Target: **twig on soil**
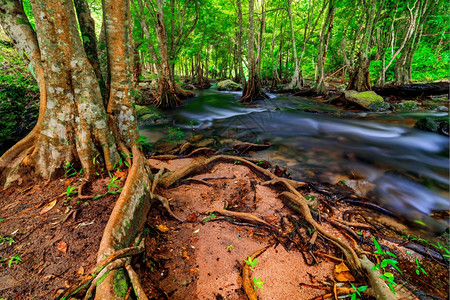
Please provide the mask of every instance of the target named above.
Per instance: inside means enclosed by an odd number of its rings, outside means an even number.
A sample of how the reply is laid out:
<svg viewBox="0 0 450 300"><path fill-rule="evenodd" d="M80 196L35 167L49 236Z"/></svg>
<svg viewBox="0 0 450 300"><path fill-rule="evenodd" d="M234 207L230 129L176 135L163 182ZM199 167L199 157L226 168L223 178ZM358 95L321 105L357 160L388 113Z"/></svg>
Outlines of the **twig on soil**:
<svg viewBox="0 0 450 300"><path fill-rule="evenodd" d="M136 295L138 300L148 300L148 298L144 291L137 274L128 262L125 263L125 268L127 272L131 282Z"/></svg>
<svg viewBox="0 0 450 300"><path fill-rule="evenodd" d="M250 275L250 266L246 263L244 263L242 275L243 279L243 287L246 294L249 300L257 300L257 296L255 292L254 288L251 282ZM269 248L272 247L269 245L253 253L250 257L252 261L263 253Z"/></svg>
<svg viewBox="0 0 450 300"><path fill-rule="evenodd" d="M174 214L170 207L169 202L165 197L151 193L150 194L151 199L156 199L160 201L163 206L169 214L171 216L175 219L182 223L186 222L185 221Z"/></svg>
<svg viewBox="0 0 450 300"><path fill-rule="evenodd" d="M209 187L212 187L213 185L201 179L192 178L188 178L183 181L184 184L189 183L196 183L205 185Z"/></svg>

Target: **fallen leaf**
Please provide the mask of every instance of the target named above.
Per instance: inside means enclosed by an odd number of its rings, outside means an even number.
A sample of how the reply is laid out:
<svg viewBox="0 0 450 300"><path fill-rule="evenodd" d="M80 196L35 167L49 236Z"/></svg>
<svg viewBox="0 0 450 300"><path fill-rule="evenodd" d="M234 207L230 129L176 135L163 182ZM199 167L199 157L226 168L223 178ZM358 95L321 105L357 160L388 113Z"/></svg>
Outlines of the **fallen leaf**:
<svg viewBox="0 0 450 300"><path fill-rule="evenodd" d="M67 245L64 241L60 241L57 246L58 251L59 251L65 254L67 250Z"/></svg>
<svg viewBox="0 0 450 300"><path fill-rule="evenodd" d="M187 260L190 260L190 258L187 253L187 251L183 251L182 257Z"/></svg>
<svg viewBox="0 0 450 300"><path fill-rule="evenodd" d="M355 281L355 279L351 274L350 272L346 271L339 273L335 273L335 277L337 281L343 282L350 281Z"/></svg>
<svg viewBox="0 0 450 300"><path fill-rule="evenodd" d="M197 273L197 270L193 268L192 268L188 271L193 274Z"/></svg>
<svg viewBox="0 0 450 300"><path fill-rule="evenodd" d="M162 232L166 232L170 230L169 229L166 225L161 224L157 226L157 229Z"/></svg>
<svg viewBox="0 0 450 300"><path fill-rule="evenodd" d="M40 213L41 215L51 210L55 205L57 203L57 199L54 200L49 203L42 209Z"/></svg>
<svg viewBox="0 0 450 300"><path fill-rule="evenodd" d="M352 276L348 267L343 262L335 266L334 273L336 280L342 282L351 281L355 281L354 277Z"/></svg>
<svg viewBox="0 0 450 300"><path fill-rule="evenodd" d="M117 170L114 174L117 179L122 178L126 178L127 176L127 172L125 171L121 171Z"/></svg>
<svg viewBox="0 0 450 300"><path fill-rule="evenodd" d="M80 276L84 275L84 268L82 267L80 267L77 272L77 275L81 275Z"/></svg>
<svg viewBox="0 0 450 300"><path fill-rule="evenodd" d="M334 272L336 273L340 273L346 271L350 271L348 267L346 266L344 262L341 263L335 266L335 268Z"/></svg>

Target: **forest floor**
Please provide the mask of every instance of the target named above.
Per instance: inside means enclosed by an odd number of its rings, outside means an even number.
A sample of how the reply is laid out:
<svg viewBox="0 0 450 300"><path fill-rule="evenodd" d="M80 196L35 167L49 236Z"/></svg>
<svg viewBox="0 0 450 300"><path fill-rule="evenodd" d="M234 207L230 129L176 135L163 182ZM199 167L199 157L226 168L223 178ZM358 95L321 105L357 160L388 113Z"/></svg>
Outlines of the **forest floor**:
<svg viewBox="0 0 450 300"><path fill-rule="evenodd" d="M279 195L282 189L262 184L264 179L239 160L233 162L218 161L167 188L157 187L156 192L168 199L174 215L183 221L176 220L159 203L153 203L143 233L146 237L144 253L133 258L132 262L150 299L247 299L248 292L242 286L250 286L259 299L324 299L354 293L350 281L355 287L370 286L367 278L347 269L348 264L340 249L316 232L300 212L298 207ZM53 299L71 286L76 284L95 267L96 255L103 231L120 189L126 177L126 171L117 170L114 174L105 174L87 185L79 175L49 182L29 182L0 191L0 299ZM304 183L297 189L307 200L315 220L327 231L368 257L375 265L391 257L387 253L393 253L401 274L388 263L384 271L395 273L396 293L397 299L448 299L449 284L448 261L442 254L442 249L431 246L445 243L444 237L439 240L408 240L401 234L407 230L396 217L388 215L374 205L356 206L364 201L341 187ZM154 173L163 168L173 171L202 160L203 157L155 157L148 158ZM376 293L369 287L362 295L362 299L369 299ZM381 245L380 255L373 241L374 236ZM253 264L248 258L261 251ZM261 166L274 170L266 161ZM183 148L183 144L178 144L173 148ZM278 169L276 176L284 176ZM72 187L82 188L81 193Z"/></svg>

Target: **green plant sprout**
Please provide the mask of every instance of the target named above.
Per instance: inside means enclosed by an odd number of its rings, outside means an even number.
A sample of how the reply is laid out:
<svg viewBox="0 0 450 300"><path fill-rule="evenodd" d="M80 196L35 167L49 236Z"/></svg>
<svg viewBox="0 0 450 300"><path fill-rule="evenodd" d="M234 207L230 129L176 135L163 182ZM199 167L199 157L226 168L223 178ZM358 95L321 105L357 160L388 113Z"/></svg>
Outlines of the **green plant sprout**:
<svg viewBox="0 0 450 300"><path fill-rule="evenodd" d="M204 222L207 222L211 220L216 217L216 215L212 213L209 213L209 216L205 218L204 217Z"/></svg>
<svg viewBox="0 0 450 300"><path fill-rule="evenodd" d="M426 275L428 275L426 271L421 267L419 262L417 258L415 259L416 265L416 269L415 271L417 275L420 275L421 272Z"/></svg>
<svg viewBox="0 0 450 300"><path fill-rule="evenodd" d="M263 161L262 160L258 160L258 162L256 162L256 165L262 165L263 163Z"/></svg>
<svg viewBox="0 0 450 300"><path fill-rule="evenodd" d="M146 152L150 151L153 146L152 145L150 142L150 141L151 140L144 136L139 136L138 141L139 144L142 151Z"/></svg>
<svg viewBox="0 0 450 300"><path fill-rule="evenodd" d="M351 283L350 283L352 287L355 291L354 293L350 294L351 296L351 300L359 300L361 299L357 297L361 297L361 296L360 292L364 292L368 287L369 286L361 286L357 288Z"/></svg>
<svg viewBox="0 0 450 300"><path fill-rule="evenodd" d="M317 197L316 196L312 195L306 195L304 198L309 201L309 200L313 200Z"/></svg>
<svg viewBox="0 0 450 300"><path fill-rule="evenodd" d="M255 277L254 276L253 281L255 285L254 284L254 289L255 291L259 289L262 289L263 284L265 284L265 282L261 281L259 277Z"/></svg>
<svg viewBox="0 0 450 300"><path fill-rule="evenodd" d="M184 136L184 133L182 132L180 127L168 127L169 133L168 137L170 141L175 142L180 142Z"/></svg>
<svg viewBox="0 0 450 300"><path fill-rule="evenodd" d="M253 259L250 257L249 256L247 260L244 260L245 263L251 267L249 268L253 271L255 266L259 263L258 262L256 258L254 259Z"/></svg>
<svg viewBox="0 0 450 300"><path fill-rule="evenodd" d="M396 285L394 274L386 270L387 266L390 265L395 269L401 274L403 275L402 271L398 268L397 263L398 263L395 259L389 258L385 258L386 256L390 256L396 258L396 255L391 252L387 251L383 251L380 245L377 241L375 237L373 237L373 241L376 248L376 250L374 254L380 255L383 260L371 268L374 270L383 270L383 274L379 277L386 281L387 284L393 293L395 294L394 286Z"/></svg>
<svg viewBox="0 0 450 300"><path fill-rule="evenodd" d="M66 191L67 199L71 199L70 195L76 193L77 193L77 191L78 187L75 186L71 186L69 184Z"/></svg>
<svg viewBox="0 0 450 300"><path fill-rule="evenodd" d="M6 236L4 237L0 236L0 245L3 245L5 243L9 243L9 245L13 245L11 244L16 242L15 241L14 239L10 237L6 237Z"/></svg>
<svg viewBox="0 0 450 300"><path fill-rule="evenodd" d="M71 162L66 161L66 164L64 166L66 170L65 172L65 176L68 178L69 178L77 174L78 173L75 169L74 167L74 163L69 163Z"/></svg>
<svg viewBox="0 0 450 300"><path fill-rule="evenodd" d="M21 258L17 256L14 256L10 258L8 262L8 267L11 268L12 263L18 264L19 260L21 263L22 259Z"/></svg>
<svg viewBox="0 0 450 300"><path fill-rule="evenodd" d="M234 160L234 164L241 164L241 161L237 160Z"/></svg>
<svg viewBox="0 0 450 300"><path fill-rule="evenodd" d="M226 247L226 248L228 252L230 252L234 249L234 245L232 244L231 244Z"/></svg>
<svg viewBox="0 0 450 300"><path fill-rule="evenodd" d="M114 194L120 193L122 189L121 187L120 189L118 184L116 184L116 181L118 181L115 176L113 176L108 184L108 189L107 193ZM112 188L119 188L117 191ZM97 199L100 198L99 196Z"/></svg>

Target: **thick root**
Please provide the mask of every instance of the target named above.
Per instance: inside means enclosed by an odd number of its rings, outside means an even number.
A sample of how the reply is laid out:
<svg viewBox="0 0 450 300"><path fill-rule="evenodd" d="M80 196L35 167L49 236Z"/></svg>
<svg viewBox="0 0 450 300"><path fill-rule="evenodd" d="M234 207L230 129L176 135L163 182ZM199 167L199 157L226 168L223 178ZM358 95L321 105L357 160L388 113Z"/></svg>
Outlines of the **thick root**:
<svg viewBox="0 0 450 300"><path fill-rule="evenodd" d="M352 268L359 273L361 269L361 265L358 257L353 249L348 245L332 234L328 232L319 224L314 220L309 209L306 198L305 200L297 191L298 195L290 192L283 192L280 196L284 196L290 200L290 201L299 206L299 209L306 221L312 225L320 234L340 248L343 252L350 264Z"/></svg>
<svg viewBox="0 0 450 300"><path fill-rule="evenodd" d="M243 288L249 300L257 300L257 296L250 278L250 266L246 263L244 263L242 275L243 283ZM267 249L272 246L267 246L255 252L250 256L251 260L253 260L259 256L267 250Z"/></svg>
<svg viewBox="0 0 450 300"><path fill-rule="evenodd" d="M249 168L256 173L261 176L266 180L273 179L280 179L276 175L272 173L268 170L258 166L255 164L241 157L233 156L222 155L218 155L207 159L200 159L184 167L179 169L168 175L161 180L163 182L163 186L167 188L174 184L176 181L194 173L197 173L204 169L209 168L216 164L220 162L234 163L239 160L241 166L243 165ZM296 188L304 187L308 184L303 182L298 182L288 179L284 179Z"/></svg>
<svg viewBox="0 0 450 300"><path fill-rule="evenodd" d="M128 262L126 263L125 264L125 268L127 272L138 300L148 300L148 298L144 291L137 274Z"/></svg>
<svg viewBox="0 0 450 300"><path fill-rule="evenodd" d="M221 215L230 217L243 220L247 222L252 223L259 225L263 225L277 231L279 230L274 226L259 218L251 214L247 213L237 212L226 210L221 209L217 209L213 211Z"/></svg>
<svg viewBox="0 0 450 300"><path fill-rule="evenodd" d="M117 250L128 246L131 242L144 223L148 211L150 207L150 193L151 183L148 174L145 160L138 148L134 146L132 151L133 157L132 165L130 170L122 192L119 197L112 212L104 231L97 256L97 261L100 265L106 258ZM113 272L110 272L102 282L97 286L95 299L114 299L115 292Z"/></svg>
<svg viewBox="0 0 450 300"><path fill-rule="evenodd" d="M26 156L30 154L33 150L35 146L37 139L37 133L38 131L34 129L27 136L17 143L3 154L0 158L0 191L8 180L9 175L20 165Z"/></svg>
<svg viewBox="0 0 450 300"><path fill-rule="evenodd" d="M396 298L383 279L380 278L380 274L378 270L373 270L374 264L364 255L360 261L362 266L366 271L368 275L370 283L378 300L395 300Z"/></svg>

